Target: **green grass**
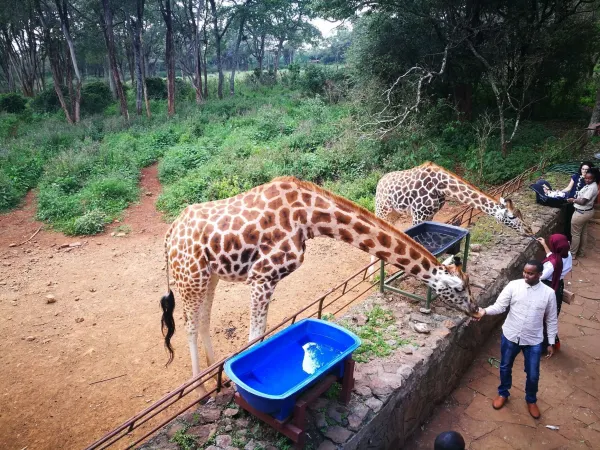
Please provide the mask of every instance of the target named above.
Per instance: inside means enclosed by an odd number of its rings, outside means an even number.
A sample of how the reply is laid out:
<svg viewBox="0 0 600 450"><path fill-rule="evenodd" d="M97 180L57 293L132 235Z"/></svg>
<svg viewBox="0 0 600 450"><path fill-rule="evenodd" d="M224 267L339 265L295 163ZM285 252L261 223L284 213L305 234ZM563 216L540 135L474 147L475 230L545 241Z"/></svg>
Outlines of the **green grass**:
<svg viewBox="0 0 600 450"><path fill-rule="evenodd" d="M373 211L376 183L385 172L410 168L427 160L432 160L474 181L478 165L474 163L473 134L468 124L449 122L395 134L383 141L363 133L364 112L351 102L328 104L320 97L311 97L285 83L269 86L251 84L249 74L240 74L235 96L216 100L216 80L209 80L210 98L200 108L192 101L177 101L175 117L167 119L165 100L151 101L152 118L132 116L129 124L119 116L117 104L107 107L102 115L85 118L77 126L67 126L61 112L37 115L28 108L21 114L0 114L0 213L18 206L29 189L39 189L37 218L67 234L90 234L102 232L106 224L120 217L124 208L139 199L138 182L141 169L157 161L163 190L156 203L167 219L174 218L186 205L230 197L279 176L290 175L317 183ZM561 146L574 136L555 139L543 124L523 123L508 158L503 159L493 144L486 152L482 187L507 180L540 160L560 161L566 158ZM133 90L129 90L130 113L134 112Z"/></svg>
<svg viewBox="0 0 600 450"><path fill-rule="evenodd" d="M410 340L401 338L395 325L395 319L392 312L377 305L372 310L367 313L367 320L364 326L358 326L346 321L340 321L341 325L358 335L362 341L361 345L354 353L354 359L358 362L364 363L376 358L389 356L396 349L411 342Z"/></svg>

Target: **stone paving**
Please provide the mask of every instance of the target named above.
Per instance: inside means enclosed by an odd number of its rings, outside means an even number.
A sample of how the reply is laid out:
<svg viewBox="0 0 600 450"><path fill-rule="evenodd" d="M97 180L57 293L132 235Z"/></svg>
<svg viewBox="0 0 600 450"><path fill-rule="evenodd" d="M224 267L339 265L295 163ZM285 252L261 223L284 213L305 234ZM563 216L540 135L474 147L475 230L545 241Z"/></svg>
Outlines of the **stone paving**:
<svg viewBox="0 0 600 450"><path fill-rule="evenodd" d="M488 340L452 395L441 405L436 408L431 418L403 447L409 450L432 449L435 438L442 431L455 430L461 433L465 439L468 449L600 449L600 288L600 225L592 224L590 232L590 243L586 256L575 262L574 270L566 278L567 288L577 294L573 305L563 304L559 320L560 351L551 358L542 361L538 400L542 417L536 421L529 415L524 398L525 373L520 369L523 365L522 354L516 359L513 371L513 386L510 399L503 409L495 411L490 404L497 393L499 378L498 363L490 358L500 359L500 328ZM558 430L548 429L547 425L557 426Z"/></svg>

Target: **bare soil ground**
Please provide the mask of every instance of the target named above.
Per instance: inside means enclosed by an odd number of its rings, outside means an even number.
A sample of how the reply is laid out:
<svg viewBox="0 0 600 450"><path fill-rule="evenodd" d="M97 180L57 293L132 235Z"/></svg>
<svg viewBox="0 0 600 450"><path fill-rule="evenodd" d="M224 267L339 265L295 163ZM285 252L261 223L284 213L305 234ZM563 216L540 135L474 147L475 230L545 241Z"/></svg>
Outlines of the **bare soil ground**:
<svg viewBox="0 0 600 450"><path fill-rule="evenodd" d="M166 292L165 263L163 253L163 237L168 225L153 206L160 189L154 166L143 170L141 182L142 201L128 210L122 223L114 223L106 233L92 237L74 238L43 229L29 241L19 246L44 224L34 221L35 195L30 192L22 209L0 216L0 407L0 449L70 449L83 448L191 377L190 359L180 307L176 309L175 360L167 369L164 365L167 359L160 328L159 298ZM303 266L278 285L269 313L270 327L348 277L369 262L369 255L344 243L328 239L315 239L307 243L307 253ZM247 341L249 317L249 286L221 281L218 286L213 308L211 331L217 358L226 356ZM442 222L459 208L449 204L436 219ZM124 236L110 236L125 227L131 231ZM410 221L397 223L400 229L406 228ZM55 303L48 303L48 295L54 296Z"/></svg>

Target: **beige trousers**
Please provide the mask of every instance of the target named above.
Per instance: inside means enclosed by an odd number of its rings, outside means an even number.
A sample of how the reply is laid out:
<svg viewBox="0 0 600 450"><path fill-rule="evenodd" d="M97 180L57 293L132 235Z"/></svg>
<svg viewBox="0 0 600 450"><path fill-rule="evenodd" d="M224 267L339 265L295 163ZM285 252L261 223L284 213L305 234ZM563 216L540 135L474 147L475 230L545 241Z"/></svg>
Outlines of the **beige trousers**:
<svg viewBox="0 0 600 450"><path fill-rule="evenodd" d="M573 215L571 221L571 230L572 238L570 252L575 256L583 256L587 245L587 225L594 215L594 211L593 210L586 211L582 213L576 210Z"/></svg>

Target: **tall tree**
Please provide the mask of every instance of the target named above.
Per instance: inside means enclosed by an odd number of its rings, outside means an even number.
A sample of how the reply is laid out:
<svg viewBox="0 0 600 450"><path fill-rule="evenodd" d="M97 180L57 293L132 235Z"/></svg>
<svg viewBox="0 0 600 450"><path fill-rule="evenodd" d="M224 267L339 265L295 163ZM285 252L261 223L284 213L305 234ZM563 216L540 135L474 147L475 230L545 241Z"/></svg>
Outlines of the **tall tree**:
<svg viewBox="0 0 600 450"><path fill-rule="evenodd" d="M106 44L108 52L108 57L110 69L115 86L115 88L120 105L121 114L127 122L129 118L127 103L122 84L116 57L116 51L114 39L113 22L113 14L112 7L109 0L102 0L103 12L101 19Z"/></svg>
<svg viewBox="0 0 600 450"><path fill-rule="evenodd" d="M75 76L76 83L74 92L71 96L71 99L73 107L73 119L76 124L80 121L80 113L81 93L82 79L75 51L75 48L71 34L70 28L70 18L67 0L55 0L55 4L57 9L62 31L68 46L70 59ZM71 88L73 84L69 83L69 87Z"/></svg>
<svg viewBox="0 0 600 450"><path fill-rule="evenodd" d="M52 22L54 15L53 13L48 13L46 8L43 9L40 0L35 0L34 4L43 29L43 36L42 40L46 48L50 66L55 92L68 123L73 125L73 120L62 91L62 81L60 73L59 43L52 35L52 30L53 26Z"/></svg>
<svg viewBox="0 0 600 450"><path fill-rule="evenodd" d="M167 68L167 84L168 106L168 116L172 117L175 113L175 57L173 33L173 20L171 4L171 0L159 0L160 9L165 23L166 29L165 54L165 61Z"/></svg>
<svg viewBox="0 0 600 450"><path fill-rule="evenodd" d="M221 27L219 24L220 17L226 16L229 11L223 8L221 11L218 11L215 0L209 0L212 16L213 30L215 41L216 62L218 73L218 88L217 92L219 100L223 98L223 87L224 83L223 64L221 50L222 41L225 34L231 23L233 16L229 15L225 20L225 24Z"/></svg>

